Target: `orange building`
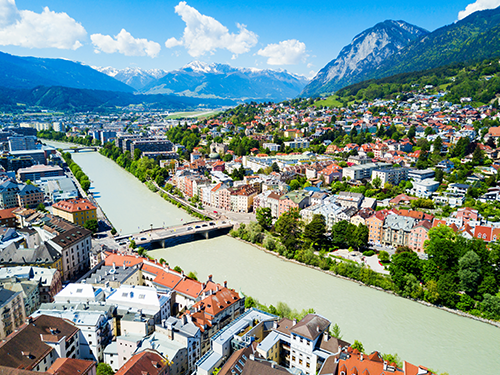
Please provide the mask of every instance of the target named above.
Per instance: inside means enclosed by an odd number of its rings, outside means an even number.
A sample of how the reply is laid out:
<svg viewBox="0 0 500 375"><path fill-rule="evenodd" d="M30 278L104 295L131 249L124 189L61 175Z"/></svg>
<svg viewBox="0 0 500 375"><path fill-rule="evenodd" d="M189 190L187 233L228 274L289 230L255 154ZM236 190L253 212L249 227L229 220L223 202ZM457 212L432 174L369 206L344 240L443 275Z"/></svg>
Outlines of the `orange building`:
<svg viewBox="0 0 500 375"><path fill-rule="evenodd" d="M93 219L97 220L96 208L88 199L80 198L76 198L78 199L63 200L56 203L52 206L54 215L61 217L75 224L82 226L88 221Z"/></svg>

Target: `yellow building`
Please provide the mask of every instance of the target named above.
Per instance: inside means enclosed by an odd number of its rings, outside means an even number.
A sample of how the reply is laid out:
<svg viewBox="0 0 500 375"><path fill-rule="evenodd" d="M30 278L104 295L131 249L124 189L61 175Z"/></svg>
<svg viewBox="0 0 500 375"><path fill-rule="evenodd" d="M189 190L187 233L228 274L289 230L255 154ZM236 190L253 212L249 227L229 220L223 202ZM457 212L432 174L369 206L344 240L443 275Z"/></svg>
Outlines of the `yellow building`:
<svg viewBox="0 0 500 375"><path fill-rule="evenodd" d="M53 214L60 217L65 219L75 224L82 226L88 221L93 219L97 220L96 207L87 199L81 198L76 199L63 200L56 203L52 206L53 210Z"/></svg>

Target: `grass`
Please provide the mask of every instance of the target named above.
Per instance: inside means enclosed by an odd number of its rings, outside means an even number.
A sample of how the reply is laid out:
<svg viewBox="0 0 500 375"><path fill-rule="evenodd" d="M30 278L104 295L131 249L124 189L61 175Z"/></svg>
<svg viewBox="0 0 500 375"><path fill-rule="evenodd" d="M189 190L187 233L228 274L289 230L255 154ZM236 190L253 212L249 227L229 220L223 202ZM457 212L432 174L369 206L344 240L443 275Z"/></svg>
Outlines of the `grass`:
<svg viewBox="0 0 500 375"><path fill-rule="evenodd" d="M313 105L317 106L336 107L342 107L342 103L337 99L340 98L336 95L334 95L322 100L318 101Z"/></svg>
<svg viewBox="0 0 500 375"><path fill-rule="evenodd" d="M189 117L193 117L204 114L204 113L211 114L216 112L196 111L198 112L182 112L174 113L168 116L167 119L176 119Z"/></svg>

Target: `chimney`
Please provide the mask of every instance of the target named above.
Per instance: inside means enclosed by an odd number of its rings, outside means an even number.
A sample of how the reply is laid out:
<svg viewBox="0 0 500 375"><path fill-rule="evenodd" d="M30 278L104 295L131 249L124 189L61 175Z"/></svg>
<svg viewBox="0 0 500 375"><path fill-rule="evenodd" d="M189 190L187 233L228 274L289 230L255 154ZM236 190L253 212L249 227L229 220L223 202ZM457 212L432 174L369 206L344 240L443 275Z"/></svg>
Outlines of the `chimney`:
<svg viewBox="0 0 500 375"><path fill-rule="evenodd" d="M328 331L325 331L323 334L324 341L326 342L328 341L328 337L329 337Z"/></svg>
<svg viewBox="0 0 500 375"><path fill-rule="evenodd" d="M181 271L181 276L184 277L184 271Z"/></svg>
<svg viewBox="0 0 500 375"><path fill-rule="evenodd" d="M363 361L363 353L360 353L360 361Z"/></svg>
<svg viewBox="0 0 500 375"><path fill-rule="evenodd" d="M185 313L182 317L182 321L183 325L187 324L187 318Z"/></svg>
<svg viewBox="0 0 500 375"><path fill-rule="evenodd" d="M112 265L114 271L115 269L116 271L116 265L114 261Z"/></svg>
<svg viewBox="0 0 500 375"><path fill-rule="evenodd" d="M387 361L384 361L383 366L383 370L386 371L387 371Z"/></svg>
<svg viewBox="0 0 500 375"><path fill-rule="evenodd" d="M250 354L249 357L250 360L253 361L255 360L254 354Z"/></svg>
<svg viewBox="0 0 500 375"><path fill-rule="evenodd" d="M297 319L294 318L293 320L293 324L291 325L295 326L297 323Z"/></svg>
<svg viewBox="0 0 500 375"><path fill-rule="evenodd" d="M278 328L278 324L277 320L274 320L273 323L273 329L277 329Z"/></svg>
<svg viewBox="0 0 500 375"><path fill-rule="evenodd" d="M316 328L317 332L320 333L320 329L319 324Z"/></svg>
<svg viewBox="0 0 500 375"><path fill-rule="evenodd" d="M223 284L226 289L227 287L227 280L226 282L225 280Z"/></svg>
<svg viewBox="0 0 500 375"><path fill-rule="evenodd" d="M123 270L125 270L126 269L125 262L123 264Z"/></svg>
<svg viewBox="0 0 500 375"><path fill-rule="evenodd" d="M209 275L208 277L208 281L211 282L212 282L212 275Z"/></svg>

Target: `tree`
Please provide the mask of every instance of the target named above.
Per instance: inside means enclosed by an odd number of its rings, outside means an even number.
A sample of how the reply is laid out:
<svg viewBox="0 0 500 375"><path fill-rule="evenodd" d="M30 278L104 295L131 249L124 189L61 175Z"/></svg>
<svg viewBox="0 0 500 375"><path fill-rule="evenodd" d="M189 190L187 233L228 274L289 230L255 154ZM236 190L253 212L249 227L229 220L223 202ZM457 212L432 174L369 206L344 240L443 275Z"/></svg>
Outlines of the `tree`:
<svg viewBox="0 0 500 375"><path fill-rule="evenodd" d="M434 140L433 145L433 153L439 155L441 151L443 144L443 142L440 136L439 136Z"/></svg>
<svg viewBox="0 0 500 375"><path fill-rule="evenodd" d="M345 246L346 242L346 237L348 225L349 224L347 221L343 220L336 223L332 226L331 235L331 241L333 245L341 247L341 246Z"/></svg>
<svg viewBox="0 0 500 375"><path fill-rule="evenodd" d="M271 208L266 207L262 208L262 207L257 209L256 213L256 217L257 221L261 226L264 230L269 230L272 226L272 219L273 221L272 215Z"/></svg>
<svg viewBox="0 0 500 375"><path fill-rule="evenodd" d="M272 171L275 172L280 172L280 169L277 163L275 162L273 162L271 166L272 167Z"/></svg>
<svg viewBox="0 0 500 375"><path fill-rule="evenodd" d="M483 160L484 156L484 153L479 146L480 145L477 145L473 152L472 163L475 165L480 165Z"/></svg>
<svg viewBox="0 0 500 375"><path fill-rule="evenodd" d="M189 278L197 281L198 280L197 277L196 273L195 273L191 271L187 276Z"/></svg>
<svg viewBox="0 0 500 375"><path fill-rule="evenodd" d="M323 215L315 214L312 219L310 223L305 226L303 234L306 244L312 244L312 246L316 245L321 248L325 244L326 240L326 236L325 236L327 228L326 227L326 221Z"/></svg>
<svg viewBox="0 0 500 375"><path fill-rule="evenodd" d="M98 221L95 219L90 219L85 222L83 226L87 229L91 231L92 233L96 233L98 229Z"/></svg>
<svg viewBox="0 0 500 375"><path fill-rule="evenodd" d="M130 248L135 249L136 247L136 245L135 240L131 240L129 246Z"/></svg>
<svg viewBox="0 0 500 375"><path fill-rule="evenodd" d="M364 353L364 347L362 343L360 341L356 340L355 340L354 344L351 345L352 350L353 349L357 349L359 352Z"/></svg>
<svg viewBox="0 0 500 375"><path fill-rule="evenodd" d="M330 332L330 334L331 336L336 338L340 340L344 336L342 336L340 328L338 324L336 323L331 327Z"/></svg>
<svg viewBox="0 0 500 375"><path fill-rule="evenodd" d="M435 181L439 181L437 182L442 183L444 177L444 173L442 169L440 168L436 168L435 175Z"/></svg>
<svg viewBox="0 0 500 375"><path fill-rule="evenodd" d="M292 209L282 214L276 222L275 227L276 232L280 235L281 242L291 254L289 254L291 258L294 252L299 245L298 240L301 234L299 216L299 210L293 207Z"/></svg>
<svg viewBox="0 0 500 375"><path fill-rule="evenodd" d="M389 268L390 274L393 281L399 290L403 291L408 281L405 277L407 275L414 275L417 280L422 277L422 262L416 253L412 251L407 253L406 251L401 253L392 255L392 262Z"/></svg>
<svg viewBox="0 0 500 375"><path fill-rule="evenodd" d="M366 247L368 243L369 234L369 230L367 226L363 224L359 224L357 228L355 230L353 234L353 244L354 242L356 248L359 249L366 248Z"/></svg>
<svg viewBox="0 0 500 375"><path fill-rule="evenodd" d="M114 375L114 373L115 373L110 365L106 363L99 363L97 366L96 374L99 375Z"/></svg>
<svg viewBox="0 0 500 375"><path fill-rule="evenodd" d="M226 162L230 162L232 159L233 158L231 154L227 153L229 154L225 154L223 158L223 161Z"/></svg>
<svg viewBox="0 0 500 375"><path fill-rule="evenodd" d="M415 125L411 125L411 127L410 127L407 135L409 139L413 139L415 137L416 131L416 127Z"/></svg>
<svg viewBox="0 0 500 375"><path fill-rule="evenodd" d="M379 260L383 263L386 263L390 261L390 256L388 252L386 251L380 251L378 255Z"/></svg>
<svg viewBox="0 0 500 375"><path fill-rule="evenodd" d="M291 180L289 185L291 190L297 190L301 188L300 182L298 180L294 179L292 180Z"/></svg>
<svg viewBox="0 0 500 375"><path fill-rule="evenodd" d="M175 271L179 273L182 273L183 271L179 266L175 266L174 268L174 272Z"/></svg>
<svg viewBox="0 0 500 375"><path fill-rule="evenodd" d="M376 189L380 189L380 188L382 184L381 178L378 176L377 176L372 180L372 184Z"/></svg>
<svg viewBox="0 0 500 375"><path fill-rule="evenodd" d="M45 211L47 211L44 204L43 203L39 203L39 205L37 207L37 211L47 212Z"/></svg>
<svg viewBox="0 0 500 375"><path fill-rule="evenodd" d="M111 230L111 235L113 235L113 236L117 234L117 232L116 228L113 227Z"/></svg>
<svg viewBox="0 0 500 375"><path fill-rule="evenodd" d="M155 180L156 184L161 187L165 182L165 179L163 175L159 174L158 174Z"/></svg>
<svg viewBox="0 0 500 375"><path fill-rule="evenodd" d="M463 257L459 259L459 268L458 275L460 279L460 288L469 295L474 295L477 291L479 284L481 276L481 262L479 257L473 250L469 250Z"/></svg>

